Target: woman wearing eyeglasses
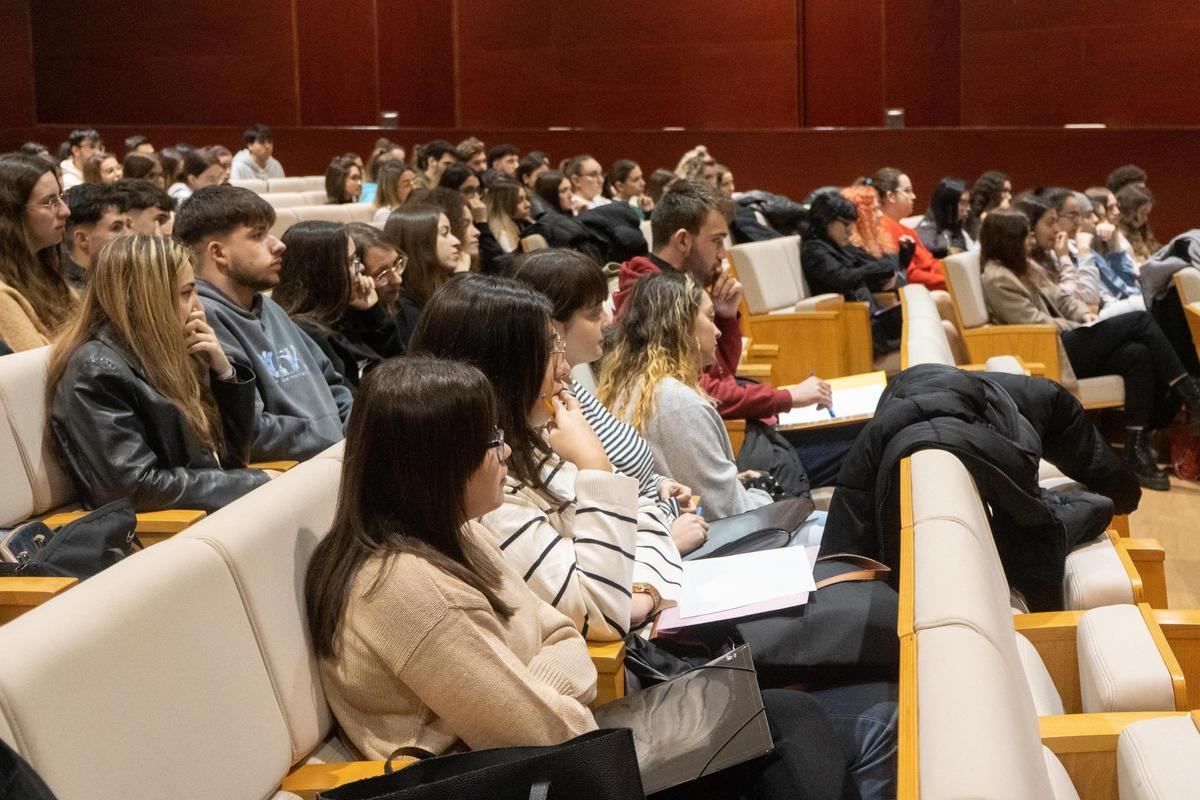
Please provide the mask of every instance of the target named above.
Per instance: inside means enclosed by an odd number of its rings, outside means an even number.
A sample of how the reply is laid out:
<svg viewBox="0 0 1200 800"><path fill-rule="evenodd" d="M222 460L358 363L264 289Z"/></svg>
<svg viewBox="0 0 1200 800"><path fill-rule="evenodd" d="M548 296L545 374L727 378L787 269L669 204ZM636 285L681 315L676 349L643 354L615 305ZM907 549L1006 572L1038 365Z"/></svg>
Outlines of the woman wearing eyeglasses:
<svg viewBox="0 0 1200 800"><path fill-rule="evenodd" d="M563 383L569 380L565 343L553 330L551 305L544 295L510 278L469 273L452 277L429 301L413 336L409 352L464 361L479 367L491 382L497 397L499 422L511 451L503 505L481 519L508 561L536 593L569 617L586 639L605 641L623 639L631 627L652 616L662 602L663 592L635 582L635 557L640 527L637 479L615 473L603 446Z"/></svg>
<svg viewBox="0 0 1200 800"><path fill-rule="evenodd" d="M77 306L77 298L58 269L57 247L61 242L70 211L61 196L61 186L50 164L41 158L14 153L0 156L0 340L15 352L48 345L54 332L70 318Z"/></svg>
<svg viewBox="0 0 1200 800"><path fill-rule="evenodd" d="M287 248L284 252L280 280L271 296L325 353L354 392L361 377L385 357L380 350L397 355L399 334L394 323L379 304L378 284L381 277L386 282L391 276L367 277L361 256L343 224L314 220L297 223L284 232L282 239Z"/></svg>

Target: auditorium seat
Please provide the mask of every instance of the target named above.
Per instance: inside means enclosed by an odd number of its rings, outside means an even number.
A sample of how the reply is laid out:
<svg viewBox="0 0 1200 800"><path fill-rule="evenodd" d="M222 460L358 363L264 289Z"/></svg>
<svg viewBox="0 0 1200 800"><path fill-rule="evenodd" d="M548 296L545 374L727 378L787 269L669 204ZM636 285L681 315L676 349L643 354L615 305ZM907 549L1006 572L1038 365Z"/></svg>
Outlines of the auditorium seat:
<svg viewBox="0 0 1200 800"><path fill-rule="evenodd" d="M307 626L303 585L312 551L331 525L339 491L342 444L338 444L217 512L179 537L121 562L0 630L0 734L43 775L60 800L101 797L246 798L307 796L349 779L381 773L382 762L354 762L355 754L335 736ZM623 643L588 648L601 675L597 702L623 695Z"/></svg>
<svg viewBox="0 0 1200 800"><path fill-rule="evenodd" d="M838 294L811 295L803 276L800 261L800 237L793 235L733 246L729 251L730 262L744 288L745 332L759 344L779 346L779 356L773 363L774 377L779 386L799 383L814 373L826 378L870 371L874 367L867 304L848 302Z"/></svg>
<svg viewBox="0 0 1200 800"><path fill-rule="evenodd" d="M268 186L267 181L259 179L232 179L228 182L233 186L248 189L262 195L268 191Z"/></svg>
<svg viewBox="0 0 1200 800"><path fill-rule="evenodd" d="M1187 267L1175 273L1173 277L1175 286L1188 323L1193 345L1198 355L1200 355L1200 271L1193 267Z"/></svg>
<svg viewBox="0 0 1200 800"><path fill-rule="evenodd" d="M651 223L649 219L639 222L639 228L648 248L653 252L653 247Z"/></svg>
<svg viewBox="0 0 1200 800"><path fill-rule="evenodd" d="M296 192L279 192L277 193L270 193L262 195L263 199L267 201L272 207L276 209L297 207L311 204L304 193Z"/></svg>
<svg viewBox="0 0 1200 800"><path fill-rule="evenodd" d="M959 328L972 361L981 363L995 355L1018 355L1025 361L1044 365L1044 376L1061 382L1063 356L1056 327L1052 325L994 325L990 323L982 286L979 252L969 252L948 257L944 260L948 287L954 303ZM1107 375L1080 379L1074 392L1086 409L1120 407L1124 405L1124 384L1120 376Z"/></svg>
<svg viewBox="0 0 1200 800"><path fill-rule="evenodd" d="M1070 713L1081 701L1060 690L1071 690L1070 670L1079 670L1075 649L1048 647L1045 640L1069 629L1071 647L1084 640L1084 658L1093 658L1093 650L1108 650L1096 668L1120 670L1102 676L1083 673L1083 681L1094 681L1101 687L1088 702L1162 705L1166 702L1161 668L1148 681L1142 663L1129 667L1135 650L1145 652L1145 631L1138 629L1142 647L1128 646L1130 626L1145 619L1147 632L1161 620L1160 632L1170 630L1170 612L1153 612L1145 605L1090 611L1082 633L1078 626L1084 612L1059 612L1055 615L1011 615L1007 586L983 508L967 469L951 453L928 449L902 461L900 607L898 630L901 640L899 798L1077 798L1079 786L1087 797L1113 797L1116 783L1116 741L1122 727L1137 720L1184 715L1176 711ZM1170 703L1179 704L1175 674L1171 674ZM1176 669L1163 654L1162 641L1153 641L1167 670ZM1087 628L1093 619L1111 635L1106 638ZM1196 633L1195 626L1179 638L1185 645ZM1074 626L1063 623L1063 615L1074 619ZM1109 615L1121 617L1113 628Z"/></svg>
<svg viewBox="0 0 1200 800"><path fill-rule="evenodd" d="M1118 791L1120 800L1165 800L1194 797L1200 784L1200 712L1193 712L1189 715L1139 721L1127 726L1121 732L1117 746Z"/></svg>
<svg viewBox="0 0 1200 800"><path fill-rule="evenodd" d="M267 181L267 191L271 193L284 192L304 192L324 189L324 176L293 176L295 177L274 178Z"/></svg>
<svg viewBox="0 0 1200 800"><path fill-rule="evenodd" d="M328 200L328 196L323 188L315 189L309 189L300 191L301 196L306 200L305 205L322 205L326 204Z"/></svg>
<svg viewBox="0 0 1200 800"><path fill-rule="evenodd" d="M1122 538L1116 533L1111 532L1093 541L1078 546L1068 555L1064 579L1064 595L1068 609L1086 609L1118 603L1147 602L1157 609L1167 607L1163 547L1155 540ZM928 289L921 284L909 284L900 290L903 318L902 341L902 365L906 368L919 364L935 363L953 367L954 361L936 306ZM1039 470L1039 483L1044 489L1063 490L1079 488L1077 483L1043 460ZM965 365L964 368L980 368L992 371L1024 372L1025 365L1020 359L1006 356L994 356L982 365ZM1128 537L1128 518L1114 518L1115 525Z"/></svg>
<svg viewBox="0 0 1200 800"><path fill-rule="evenodd" d="M910 228L915 229L924 218L923 214L918 214L902 218L899 222L903 225Z"/></svg>
<svg viewBox="0 0 1200 800"><path fill-rule="evenodd" d="M299 221L312 220L320 220L343 223L358 222L371 222L375 210L368 204L347 204L327 205L308 205L277 209L275 223L271 229L271 234L280 237L287 228Z"/></svg>

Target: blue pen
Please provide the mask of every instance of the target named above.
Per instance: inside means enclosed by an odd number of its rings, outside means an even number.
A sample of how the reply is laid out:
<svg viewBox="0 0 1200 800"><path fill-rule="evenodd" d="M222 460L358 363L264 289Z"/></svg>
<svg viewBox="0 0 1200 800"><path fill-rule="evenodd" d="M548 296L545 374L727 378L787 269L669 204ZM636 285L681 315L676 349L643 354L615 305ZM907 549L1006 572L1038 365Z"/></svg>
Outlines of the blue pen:
<svg viewBox="0 0 1200 800"><path fill-rule="evenodd" d="M830 419L836 419L836 416L831 407L827 409ZM810 377L815 377L815 373L812 371L810 371Z"/></svg>

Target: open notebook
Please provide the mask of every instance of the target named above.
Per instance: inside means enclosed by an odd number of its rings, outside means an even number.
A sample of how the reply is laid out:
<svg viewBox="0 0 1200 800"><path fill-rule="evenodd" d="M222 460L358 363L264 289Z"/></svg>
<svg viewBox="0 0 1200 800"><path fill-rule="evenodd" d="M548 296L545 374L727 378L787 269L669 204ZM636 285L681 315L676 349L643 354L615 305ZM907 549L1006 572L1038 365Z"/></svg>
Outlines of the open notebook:
<svg viewBox="0 0 1200 800"><path fill-rule="evenodd" d="M825 409L819 409L814 405L801 408L782 413L778 416L778 427L838 424L848 421L866 419L871 417L886 386L886 374L881 371L831 379L828 381L833 392L833 413Z"/></svg>

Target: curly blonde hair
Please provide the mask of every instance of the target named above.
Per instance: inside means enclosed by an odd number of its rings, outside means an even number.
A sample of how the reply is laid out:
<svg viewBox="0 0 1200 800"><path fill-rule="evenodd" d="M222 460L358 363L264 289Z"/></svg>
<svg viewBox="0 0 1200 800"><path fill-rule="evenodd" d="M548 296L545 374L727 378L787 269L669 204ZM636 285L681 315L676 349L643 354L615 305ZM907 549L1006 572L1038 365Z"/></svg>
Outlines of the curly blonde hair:
<svg viewBox="0 0 1200 800"><path fill-rule="evenodd" d="M705 145L697 145L696 147L688 151L682 156L675 169L676 177L687 180L703 181L705 166L716 166L716 161L708 152Z"/></svg>
<svg viewBox="0 0 1200 800"><path fill-rule="evenodd" d="M613 349L604 359L597 393L600 400L619 418L627 418L635 429L642 432L655 407L658 386L664 379L673 378L706 397L698 383L702 365L694 328L703 301L703 289L690 275L671 272L646 276L636 283L622 313Z"/></svg>

